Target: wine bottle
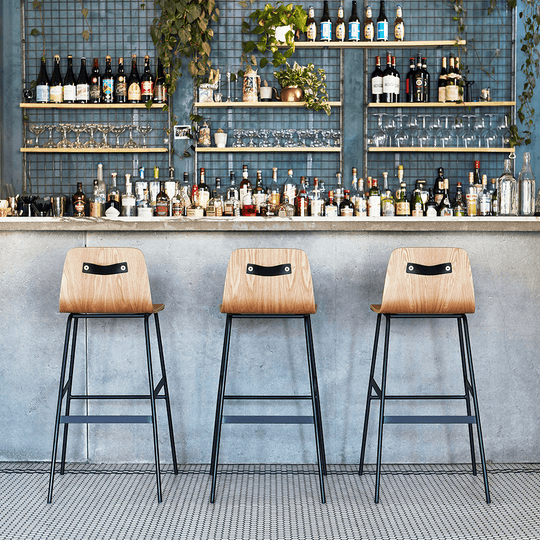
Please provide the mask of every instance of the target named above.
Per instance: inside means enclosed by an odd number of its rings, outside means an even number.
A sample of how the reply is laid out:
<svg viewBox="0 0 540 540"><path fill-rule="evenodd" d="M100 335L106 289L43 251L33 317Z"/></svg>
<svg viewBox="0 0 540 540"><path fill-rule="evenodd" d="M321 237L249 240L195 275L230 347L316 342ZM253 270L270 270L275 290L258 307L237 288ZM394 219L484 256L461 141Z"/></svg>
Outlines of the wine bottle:
<svg viewBox="0 0 540 540"><path fill-rule="evenodd" d="M376 33L377 37L377 41L388 41L388 20L386 16L385 9L385 0L380 0L380 6L379 15L377 19L377 28Z"/></svg>
<svg viewBox="0 0 540 540"><path fill-rule="evenodd" d="M167 88L166 88L164 72L162 63L160 58L158 56L157 74L154 87L154 96L153 101L156 103L166 103L167 99Z"/></svg>
<svg viewBox="0 0 540 540"><path fill-rule="evenodd" d="M459 101L459 89L457 85L457 76L455 68L455 60L453 56L454 55L450 55L449 62L449 67L447 76L446 81L446 102L455 102Z"/></svg>
<svg viewBox="0 0 540 540"><path fill-rule="evenodd" d="M483 174L482 177L482 188L478 196L478 210L480 216L489 216L492 214L491 209L491 194L487 186L487 175ZM534 215L534 190L531 197L533 205L533 207L528 215ZM521 213L525 216L527 214Z"/></svg>
<svg viewBox="0 0 540 540"><path fill-rule="evenodd" d="M414 57L411 57L410 60L409 72L407 73L406 82L406 102L410 103L414 102L415 75L415 62Z"/></svg>
<svg viewBox="0 0 540 540"><path fill-rule="evenodd" d="M406 195L406 182L400 182L400 195L396 202L396 211L395 216L410 216L410 203Z"/></svg>
<svg viewBox="0 0 540 540"><path fill-rule="evenodd" d="M358 16L357 9L357 0L352 0L352 9L351 14L348 25L348 40L351 41L356 42L360 41L360 20Z"/></svg>
<svg viewBox="0 0 540 540"><path fill-rule="evenodd" d="M338 9L338 16L336 22L335 37L336 41L341 42L345 41L346 28L345 30L344 10L341 4Z"/></svg>
<svg viewBox="0 0 540 540"><path fill-rule="evenodd" d="M130 75L128 81L128 103L139 103L141 100L141 88L140 79L137 68L137 58L134 53L132 56L132 66Z"/></svg>
<svg viewBox="0 0 540 540"><path fill-rule="evenodd" d="M317 25L314 16L314 7L310 4L308 11L308 17L306 23L306 37L307 41L312 42L316 42L317 30Z"/></svg>
<svg viewBox="0 0 540 540"><path fill-rule="evenodd" d="M111 56L107 55L106 58L106 64L105 71L102 77L101 85L102 91L102 103L114 103L114 76L112 71L111 62L112 61Z"/></svg>
<svg viewBox="0 0 540 540"><path fill-rule="evenodd" d="M424 102L424 83L423 79L424 73L422 69L422 65L420 55L417 58L417 66L414 75L414 102Z"/></svg>
<svg viewBox="0 0 540 540"><path fill-rule="evenodd" d="M375 32L375 28L374 23L372 17L372 9L370 6L366 6L366 11L364 23L364 40L372 42L374 40Z"/></svg>
<svg viewBox="0 0 540 540"><path fill-rule="evenodd" d="M424 217L424 203L422 198L421 189L421 182L417 180L415 184L415 189L411 198L411 217Z"/></svg>
<svg viewBox="0 0 540 540"><path fill-rule="evenodd" d="M90 97L90 103L100 103L101 99L101 76L99 70L99 65L98 58L94 58L92 71L90 75L89 91Z"/></svg>
<svg viewBox="0 0 540 540"><path fill-rule="evenodd" d="M77 81L76 93L77 93L76 99L78 103L86 104L89 100L89 85L87 73L86 68L86 58L82 57L81 60L81 65L79 75Z"/></svg>
<svg viewBox="0 0 540 540"><path fill-rule="evenodd" d="M442 103L446 102L446 88L448 75L447 68L447 64L446 57L442 56L442 64L440 73L438 81L438 101Z"/></svg>
<svg viewBox="0 0 540 540"><path fill-rule="evenodd" d="M457 182L456 191L456 197L452 208L453 210L453 215L456 217L462 217L466 215L466 205L463 199L462 187L461 182Z"/></svg>
<svg viewBox="0 0 540 540"><path fill-rule="evenodd" d="M404 39L405 29L402 10L402 6L398 5L396 9L396 17L394 25L394 36L396 41L403 41Z"/></svg>
<svg viewBox="0 0 540 540"><path fill-rule="evenodd" d="M400 102L400 85L401 81L399 72L396 68L396 57L392 55L392 61L393 79L393 83L394 95L393 102L397 103Z"/></svg>
<svg viewBox="0 0 540 540"><path fill-rule="evenodd" d="M320 24L321 29L320 33L321 37L321 41L331 41L332 37L332 22L329 13L328 0L324 0L323 13Z"/></svg>
<svg viewBox="0 0 540 540"><path fill-rule="evenodd" d="M381 193L378 187L377 183L377 179L373 178L372 183L371 189L369 190L368 207L368 217L381 217Z"/></svg>
<svg viewBox="0 0 540 540"><path fill-rule="evenodd" d="M77 189L76 193L72 195L73 217L84 217L86 214L86 196L82 189L82 182L77 182Z"/></svg>
<svg viewBox="0 0 540 540"><path fill-rule="evenodd" d="M74 103L76 100L76 86L75 79L73 71L73 62L72 55L68 55L68 64L63 86L63 101L67 103Z"/></svg>
<svg viewBox="0 0 540 540"><path fill-rule="evenodd" d="M423 85L423 102L430 102L430 87L431 89L430 75L427 69L427 60L424 56L422 59Z"/></svg>
<svg viewBox="0 0 540 540"><path fill-rule="evenodd" d="M123 58L119 56L118 63L118 69L117 74L115 79L114 90L114 99L115 103L127 103L127 81L124 67Z"/></svg>
<svg viewBox="0 0 540 540"><path fill-rule="evenodd" d="M371 79L371 91L372 95L371 99L372 103L379 103L383 102L383 72L380 67L381 63L380 56L376 56L376 66L372 74Z"/></svg>
<svg viewBox="0 0 540 540"><path fill-rule="evenodd" d="M50 83L50 103L63 103L63 87L62 78L60 72L60 59L59 55L54 55L54 67L53 72Z"/></svg>
<svg viewBox="0 0 540 540"><path fill-rule="evenodd" d="M38 77L36 83L36 102L41 103L48 103L50 99L50 88L49 79L47 74L46 63L46 58L43 56L41 59L41 65Z"/></svg>
<svg viewBox="0 0 540 540"><path fill-rule="evenodd" d="M443 193L442 198L439 204L438 211L438 215L444 217L449 217L453 215L452 205L451 205L449 197L449 181L446 177L443 182Z"/></svg>
<svg viewBox="0 0 540 540"><path fill-rule="evenodd" d="M392 67L391 54L387 51L386 62L387 64L382 77L382 103L393 103L395 98L394 87L394 73Z"/></svg>
<svg viewBox="0 0 540 540"><path fill-rule="evenodd" d="M141 100L144 104L149 101L153 98L154 84L154 78L150 71L149 58L148 54L144 58L144 69L143 74L141 77Z"/></svg>

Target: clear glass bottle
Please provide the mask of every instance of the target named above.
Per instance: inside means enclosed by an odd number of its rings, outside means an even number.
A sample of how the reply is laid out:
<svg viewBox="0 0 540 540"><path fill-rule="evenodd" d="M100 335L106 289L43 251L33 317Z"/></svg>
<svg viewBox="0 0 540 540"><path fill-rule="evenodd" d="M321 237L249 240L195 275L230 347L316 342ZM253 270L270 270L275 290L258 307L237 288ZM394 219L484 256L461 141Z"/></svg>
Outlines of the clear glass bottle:
<svg viewBox="0 0 540 540"><path fill-rule="evenodd" d="M126 217L136 217L136 200L133 194L131 179L131 174L125 174L125 191L121 199L121 216Z"/></svg>
<svg viewBox="0 0 540 540"><path fill-rule="evenodd" d="M288 196L289 202L295 202L297 188L293 177L293 173L292 169L289 169L287 179L284 181L282 189L282 197Z"/></svg>
<svg viewBox="0 0 540 540"><path fill-rule="evenodd" d="M240 206L239 191L237 185L236 187L235 175L234 171L230 171L230 183L229 187L227 191L227 195L226 199L224 203L224 215L231 217L236 217L240 216Z"/></svg>
<svg viewBox="0 0 540 540"><path fill-rule="evenodd" d="M314 187L311 193L310 202L311 217L323 217L325 214L325 202L319 187L319 178L315 176L314 181Z"/></svg>
<svg viewBox="0 0 540 540"><path fill-rule="evenodd" d="M491 194L487 186L487 175L483 174L482 177L482 188L478 196L478 212L480 216L490 216L492 213L491 205L492 201Z"/></svg>
<svg viewBox="0 0 540 540"><path fill-rule="evenodd" d="M519 215L532 216L535 212L535 180L532 172L530 160L530 152L525 152L523 156L523 164L522 169L518 177L519 203Z"/></svg>
<svg viewBox="0 0 540 540"><path fill-rule="evenodd" d="M372 181L372 186L369 192L368 207L368 213L369 217L381 217L381 193L378 187L377 179L373 178Z"/></svg>
<svg viewBox="0 0 540 540"><path fill-rule="evenodd" d="M180 182L176 182L175 190L175 194L173 196L171 200L171 217L180 217L184 215L184 201L181 189Z"/></svg>
<svg viewBox="0 0 540 540"><path fill-rule="evenodd" d="M344 197L339 206L339 215L342 217L353 217L354 213L354 206L350 199L350 190L344 190Z"/></svg>
<svg viewBox="0 0 540 540"><path fill-rule="evenodd" d="M340 172L336 173L337 181L337 185L335 189L334 190L334 200L338 207L338 209L344 197L344 194L342 182L342 174L343 173Z"/></svg>
<svg viewBox="0 0 540 540"><path fill-rule="evenodd" d="M358 178L358 187L357 192L355 196L355 216L360 217L367 217L367 200L366 195L364 189L364 182L363 178Z"/></svg>
<svg viewBox="0 0 540 540"><path fill-rule="evenodd" d="M337 217L338 213L338 207L334 200L334 193L331 189L328 193L328 200L325 205L325 216L328 217Z"/></svg>
<svg viewBox="0 0 540 540"><path fill-rule="evenodd" d="M280 205L278 211L278 217L294 217L295 215L295 208L289 201L289 197L286 193L283 197L283 201Z"/></svg>
<svg viewBox="0 0 540 540"><path fill-rule="evenodd" d="M456 189L456 197L453 206L453 215L456 217L462 217L466 215L466 204L463 199L462 187L461 182L458 182Z"/></svg>
<svg viewBox="0 0 540 540"><path fill-rule="evenodd" d="M469 184L467 188L466 194L467 216L477 216L478 212L477 194L476 189L474 186L474 173L470 171L469 176Z"/></svg>
<svg viewBox="0 0 540 540"><path fill-rule="evenodd" d="M218 178L216 178L216 186L209 201L206 209L206 213L207 217L222 217L223 215L224 198L221 189L221 180Z"/></svg>
<svg viewBox="0 0 540 540"><path fill-rule="evenodd" d="M103 217L104 213L104 205L99 195L99 186L98 181L96 178L93 182L93 194L89 201L89 217Z"/></svg>
<svg viewBox="0 0 540 540"><path fill-rule="evenodd" d="M113 172L111 175L111 184L108 191L107 198L107 202L106 209L113 205L119 212L121 207L120 192L117 186L117 172Z"/></svg>
<svg viewBox="0 0 540 540"><path fill-rule="evenodd" d="M387 217L391 217L396 214L395 209L395 202L393 197L392 192L389 188L388 183L388 173L383 171L383 193L381 196L381 212L383 216Z"/></svg>
<svg viewBox="0 0 540 540"><path fill-rule="evenodd" d="M518 216L518 191L517 182L512 172L511 159L504 159L504 171L497 181L498 205L498 216Z"/></svg>
<svg viewBox="0 0 540 540"><path fill-rule="evenodd" d="M278 209L281 201L281 197L280 188L278 181L277 174L277 167L272 167L272 181L269 187L268 202L268 210L267 215L272 216L277 216Z"/></svg>
<svg viewBox="0 0 540 540"><path fill-rule="evenodd" d="M183 182L181 186L181 190L184 207L184 216L187 215L187 210L191 205L190 191L189 178L189 174L186 172L184 172L183 177Z"/></svg>

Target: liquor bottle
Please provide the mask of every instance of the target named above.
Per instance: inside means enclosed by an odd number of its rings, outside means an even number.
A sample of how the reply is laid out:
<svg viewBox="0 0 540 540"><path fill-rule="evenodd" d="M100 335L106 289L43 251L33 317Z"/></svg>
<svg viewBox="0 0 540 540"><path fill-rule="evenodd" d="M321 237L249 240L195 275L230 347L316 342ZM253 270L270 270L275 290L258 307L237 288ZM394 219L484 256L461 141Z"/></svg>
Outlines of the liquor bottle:
<svg viewBox="0 0 540 540"><path fill-rule="evenodd" d="M262 183L262 171L258 170L256 173L256 185L253 191L253 202L255 206L256 215L263 215L263 210L265 216L267 213L267 198L265 190Z"/></svg>
<svg viewBox="0 0 540 540"><path fill-rule="evenodd" d="M118 65L117 74L114 81L114 103L127 103L127 80L124 67L123 58L119 56L118 61Z"/></svg>
<svg viewBox="0 0 540 540"><path fill-rule="evenodd" d="M82 57L81 60L81 65L79 75L77 80L76 93L76 99L77 103L87 104L90 98L89 91L89 85L87 73L86 68L86 58Z"/></svg>
<svg viewBox="0 0 540 540"><path fill-rule="evenodd" d="M320 36L321 41L331 41L332 37L332 22L329 13L328 0L324 0L323 10L323 14L321 18L320 26L321 28L320 32Z"/></svg>
<svg viewBox="0 0 540 540"><path fill-rule="evenodd" d="M63 87L62 78L60 72L60 59L59 55L54 55L54 67L53 72L50 83L50 103L63 103Z"/></svg>
<svg viewBox="0 0 540 540"><path fill-rule="evenodd" d="M454 55L450 55L449 62L449 67L446 80L446 102L455 102L459 101L459 89L457 85L457 75L455 67L455 60L453 56Z"/></svg>
<svg viewBox="0 0 540 540"><path fill-rule="evenodd" d="M376 31L377 41L388 41L388 20L385 13L385 0L381 0L380 3L379 15L377 19L377 26Z"/></svg>
<svg viewBox="0 0 540 540"><path fill-rule="evenodd" d="M359 178L358 183L358 188L355 199L355 215L358 217L367 217L367 200L366 195L364 189L364 182L363 178Z"/></svg>
<svg viewBox="0 0 540 540"><path fill-rule="evenodd" d="M464 94L464 87L465 83L464 78L460 71L460 59L456 56L455 60L455 64L454 68L457 88L458 96L457 101L462 101Z"/></svg>
<svg viewBox="0 0 540 540"><path fill-rule="evenodd" d="M369 216L369 195L372 185L372 177L368 176L366 180L366 187L365 191L366 195L366 206L367 216Z"/></svg>
<svg viewBox="0 0 540 540"><path fill-rule="evenodd" d="M292 169L289 169L287 178L284 182L282 189L282 198L284 198L287 194L289 202L294 202L296 197L296 192L297 188L294 182Z"/></svg>
<svg viewBox="0 0 540 540"><path fill-rule="evenodd" d="M181 187L180 182L176 182L175 188L175 192L171 200L171 217L180 217L184 215L184 201L182 195Z"/></svg>
<svg viewBox="0 0 540 540"><path fill-rule="evenodd" d="M414 75L414 97L413 101L418 103L419 102L424 102L424 74L423 70L420 55L417 58L417 66Z"/></svg>
<svg viewBox="0 0 540 540"><path fill-rule="evenodd" d="M94 58L92 70L90 76L89 89L90 103L96 104L101 102L101 76L99 70L99 62L98 58Z"/></svg>
<svg viewBox="0 0 540 540"><path fill-rule="evenodd" d="M157 74L154 87L154 93L153 102L159 104L167 102L167 89L165 81L164 71L162 63L160 58L158 56L157 70Z"/></svg>
<svg viewBox="0 0 540 540"><path fill-rule="evenodd" d="M356 197L358 192L358 188L357 181L358 183L357 174L357 169L356 167L352 167L352 175L350 193L350 199L353 204L354 207L355 205Z"/></svg>
<svg viewBox="0 0 540 540"><path fill-rule="evenodd" d="M306 23L306 37L307 41L312 42L316 42L317 32L317 25L314 16L314 8L311 4L308 9L308 17Z"/></svg>
<svg viewBox="0 0 540 540"><path fill-rule="evenodd" d="M205 183L205 168L201 166L200 171L200 180L198 185L197 194L198 199L197 202L199 206L206 210L207 205L211 195L209 186Z"/></svg>
<svg viewBox="0 0 540 540"><path fill-rule="evenodd" d="M248 167L247 165L243 165L242 181L240 182L239 191L240 206L242 207L244 198L247 194L248 188L253 188L250 179L249 181Z"/></svg>
<svg viewBox="0 0 540 540"><path fill-rule="evenodd" d="M339 206L339 215L342 217L353 217L354 213L354 206L350 199L350 190L344 190L344 197Z"/></svg>
<svg viewBox="0 0 540 540"><path fill-rule="evenodd" d="M306 188L306 178L302 176L301 181L300 188L296 197L296 215L302 217L307 217L309 214L309 197Z"/></svg>
<svg viewBox="0 0 540 540"><path fill-rule="evenodd" d="M89 217L103 217L104 213L104 207L103 203L100 199L99 194L99 186L98 181L96 178L93 182L93 194L89 200Z"/></svg>
<svg viewBox="0 0 540 540"><path fill-rule="evenodd" d="M424 202L422 198L421 182L418 179L415 184L415 189L412 196L411 201L411 217L424 217Z"/></svg>
<svg viewBox="0 0 540 540"><path fill-rule="evenodd" d="M197 184L194 184L192 192L192 200L191 205L187 208L186 212L186 216L190 218L200 218L204 217L204 210L198 203L198 188Z"/></svg>
<svg viewBox="0 0 540 540"><path fill-rule="evenodd" d="M185 171L183 174L183 181L181 187L182 198L184 203L184 215L187 215L187 210L191 205L192 202L190 196L189 174Z"/></svg>
<svg viewBox="0 0 540 540"><path fill-rule="evenodd" d="M227 191L227 197L224 204L224 215L234 217L240 216L240 206L239 191L236 185L235 176L234 171L230 171L230 182L229 187Z"/></svg>
<svg viewBox="0 0 540 540"><path fill-rule="evenodd" d="M36 102L41 103L48 103L50 100L50 85L46 67L46 58L43 56L41 59L41 65L38 77L36 83Z"/></svg>
<svg viewBox="0 0 540 540"><path fill-rule="evenodd" d="M63 88L63 101L66 103L74 103L77 98L77 94L76 83L73 71L73 62L72 55L68 55L68 64L66 74L64 79Z"/></svg>
<svg viewBox="0 0 540 540"><path fill-rule="evenodd" d="M444 170L441 166L437 169L438 175L435 180L433 192L434 194L436 204L439 205L443 195L443 186L441 186L441 182L444 186Z"/></svg>
<svg viewBox="0 0 540 540"><path fill-rule="evenodd" d="M491 182L491 189L490 189L492 204L492 215L494 216L498 215L498 205L497 184L497 179L492 177ZM538 215L536 211L534 215Z"/></svg>
<svg viewBox="0 0 540 540"><path fill-rule="evenodd" d="M474 185L474 173L470 171L469 176L469 184L466 191L465 195L467 207L467 216L476 216L478 212L477 197L477 193L476 189Z"/></svg>
<svg viewBox="0 0 540 540"><path fill-rule="evenodd" d="M403 15L402 10L402 6L398 5L396 9L396 17L394 25L394 37L396 41L404 41L405 30L404 21L402 17Z"/></svg>
<svg viewBox="0 0 540 540"><path fill-rule="evenodd" d="M160 184L160 190L156 198L155 215L158 217L165 217L169 216L169 198L165 190L165 182L161 181Z"/></svg>
<svg viewBox="0 0 540 540"><path fill-rule="evenodd" d="M453 215L452 206L450 202L449 195L449 180L446 178L443 183L443 196L439 205L438 210L438 215L444 217L448 217Z"/></svg>
<svg viewBox="0 0 540 540"><path fill-rule="evenodd" d="M393 217L395 214L395 202L392 193L391 189L388 188L387 173L383 173L384 188L383 189L384 194L381 195L381 213L383 217Z"/></svg>
<svg viewBox="0 0 540 540"><path fill-rule="evenodd" d="M410 60L409 72L407 73L406 82L406 102L412 103L414 101L415 91L414 93L415 85L415 62L414 57L411 57Z"/></svg>
<svg viewBox="0 0 540 540"><path fill-rule="evenodd" d="M461 182L458 182L456 188L456 197L452 208L453 210L453 215L456 217L461 217L465 216L467 212L466 205L463 199L462 187Z"/></svg>
<svg viewBox="0 0 540 540"><path fill-rule="evenodd" d="M354 42L360 41L360 28L361 26L357 11L357 0L352 0L352 6L351 15L349 19L348 28L348 40Z"/></svg>
<svg viewBox="0 0 540 540"><path fill-rule="evenodd" d="M366 11L364 23L364 40L372 42L374 40L375 32L375 28L374 23L372 17L372 11L371 6L367 6Z"/></svg>
<svg viewBox="0 0 540 540"><path fill-rule="evenodd" d="M77 188L76 193L72 195L73 217L82 217L86 216L86 196L82 189L82 182L77 182Z"/></svg>
<svg viewBox="0 0 540 540"><path fill-rule="evenodd" d="M105 59L106 63L105 70L101 78L101 95L103 103L109 103L109 104L114 102L114 76L112 70L111 63L112 59L108 54Z"/></svg>
<svg viewBox="0 0 540 540"><path fill-rule="evenodd" d="M342 43L345 39L346 29L344 17L344 10L341 4L338 9L338 16L336 21L335 36L335 40Z"/></svg>
<svg viewBox="0 0 540 540"><path fill-rule="evenodd" d="M400 81L401 83L400 75L397 69L396 68L396 57L392 55L392 68L394 76L393 82L394 94L394 98L393 102L397 103L400 102Z"/></svg>
<svg viewBox="0 0 540 540"><path fill-rule="evenodd" d="M519 215L532 216L535 212L535 196L536 192L535 187L535 179L531 170L530 157L530 152L525 152L523 156L523 162L522 169L518 177Z"/></svg>
<svg viewBox="0 0 540 540"><path fill-rule="evenodd" d="M478 195L478 214L481 216L491 216L491 195L487 186L487 175L483 174L482 177L482 187L480 192Z"/></svg>
<svg viewBox="0 0 540 540"><path fill-rule="evenodd" d="M400 186L400 195L396 202L396 213L395 211L396 216L410 216L410 203L406 195L406 183L401 181Z"/></svg>
<svg viewBox="0 0 540 540"><path fill-rule="evenodd" d="M395 98L395 89L394 73L392 67L391 53L387 52L386 59L387 66L383 72L382 81L383 88L382 89L382 103L393 103Z"/></svg>
<svg viewBox="0 0 540 540"><path fill-rule="evenodd" d="M121 216L128 217L136 217L136 200L133 194L132 188L131 177L130 173L125 173L125 191L121 198Z"/></svg>
<svg viewBox="0 0 540 540"><path fill-rule="evenodd" d="M446 89L448 76L447 67L446 57L444 55L442 58L442 64L440 73L438 81L438 101L442 103L446 102Z"/></svg>
<svg viewBox="0 0 540 540"><path fill-rule="evenodd" d="M280 186L279 185L277 175L277 167L272 167L272 179L271 183L269 187L268 206L268 215L276 216L281 200Z"/></svg>
<svg viewBox="0 0 540 540"><path fill-rule="evenodd" d="M328 193L328 200L325 205L325 216L328 217L337 217L338 215L338 205L335 203L334 198L334 193L331 189Z"/></svg>
<svg viewBox="0 0 540 540"><path fill-rule="evenodd" d="M438 214L437 208L438 208L437 204L434 197L433 190L432 188L429 188L428 200L425 204L424 212L426 217L436 217Z"/></svg>
<svg viewBox="0 0 540 540"><path fill-rule="evenodd" d="M376 65L375 69L372 74L371 79L371 103L379 103L383 102L383 72L380 67L381 59L380 61L380 56L376 56Z"/></svg>
<svg viewBox="0 0 540 540"><path fill-rule="evenodd" d="M127 97L129 103L139 103L141 100L141 88L140 79L137 68L137 58L134 53L132 56L132 66L130 75L128 80Z"/></svg>
<svg viewBox="0 0 540 540"><path fill-rule="evenodd" d="M339 212L339 207L344 197L343 187L342 182L342 176L341 172L337 172L336 175L337 181L337 185L335 189L334 190L334 201L338 207L338 214Z"/></svg>
<svg viewBox="0 0 540 540"><path fill-rule="evenodd" d="M221 190L221 180L218 178L216 178L215 183L216 186L208 203L206 210L206 217L222 217L223 213L223 194Z"/></svg>
<svg viewBox="0 0 540 540"><path fill-rule="evenodd" d="M315 176L314 181L314 187L311 193L310 202L310 212L312 217L321 217L325 216L325 202L322 196L321 191L319 187L319 178Z"/></svg>
<svg viewBox="0 0 540 540"><path fill-rule="evenodd" d="M479 187L482 184L480 172L480 161L475 159L474 164L474 169L473 178L475 187Z"/></svg>
<svg viewBox="0 0 540 540"><path fill-rule="evenodd" d="M112 172L111 175L111 184L108 191L107 197L107 201L106 205L105 210L112 206L120 212L121 209L120 192L117 186L117 172Z"/></svg>
<svg viewBox="0 0 540 540"><path fill-rule="evenodd" d="M424 88L423 91L423 102L430 102L431 83L430 79L430 75L427 69L427 61L425 57L423 57L422 60L423 83Z"/></svg>
<svg viewBox="0 0 540 540"><path fill-rule="evenodd" d="M144 104L149 101L153 98L154 86L154 78L150 71L150 63L149 56L145 54L144 61L144 69L143 74L141 77L141 100Z"/></svg>
<svg viewBox="0 0 540 540"><path fill-rule="evenodd" d="M369 192L369 208L368 206L369 217L377 217L381 216L381 193L378 187L377 183L377 179L373 178L372 182L372 186Z"/></svg>
<svg viewBox="0 0 540 540"><path fill-rule="evenodd" d="M282 218L285 217L295 217L295 207L290 203L288 194L284 194L283 200L278 209L278 217Z"/></svg>

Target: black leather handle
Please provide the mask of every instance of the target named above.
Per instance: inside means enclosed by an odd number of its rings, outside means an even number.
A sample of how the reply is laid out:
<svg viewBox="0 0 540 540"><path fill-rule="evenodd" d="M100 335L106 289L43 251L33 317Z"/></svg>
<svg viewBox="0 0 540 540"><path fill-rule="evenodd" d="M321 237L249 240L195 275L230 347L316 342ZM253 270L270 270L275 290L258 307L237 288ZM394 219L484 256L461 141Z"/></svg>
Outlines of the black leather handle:
<svg viewBox="0 0 540 540"><path fill-rule="evenodd" d="M410 274L414 274L428 276L437 275L448 274L452 273L452 266L450 262L431 266L422 265L417 263L407 263L406 273Z"/></svg>
<svg viewBox="0 0 540 540"><path fill-rule="evenodd" d="M128 273L128 267L127 262L123 262L110 265L100 265L91 263L83 262L82 272L86 274L103 275L111 275L124 273Z"/></svg>
<svg viewBox="0 0 540 540"><path fill-rule="evenodd" d="M292 270L291 268L291 264L285 264L273 266L262 266L250 263L248 263L247 266L246 273L253 275L271 277L291 274Z"/></svg>

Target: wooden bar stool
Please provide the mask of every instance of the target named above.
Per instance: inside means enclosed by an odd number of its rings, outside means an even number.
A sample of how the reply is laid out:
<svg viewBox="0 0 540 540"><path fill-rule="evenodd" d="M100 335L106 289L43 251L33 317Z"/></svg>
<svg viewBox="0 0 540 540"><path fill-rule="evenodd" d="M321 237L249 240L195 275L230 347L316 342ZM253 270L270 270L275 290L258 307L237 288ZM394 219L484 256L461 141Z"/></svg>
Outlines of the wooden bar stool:
<svg viewBox="0 0 540 540"><path fill-rule="evenodd" d="M69 423L145 423L152 424L158 502L162 502L156 409L156 400L165 400L174 472L178 472L170 403L158 313L164 309L164 304L152 304L150 288L145 260L141 251L133 248L76 248L70 250L66 257L61 284L59 312L69 313L67 322L61 370L49 482L48 503L52 501L54 479L60 424L64 424L60 474L64 474ZM72 388L78 325L79 319L92 319L97 318L143 318L149 386L149 394L141 395L73 395ZM70 415L71 400L149 400L151 415L96 416L92 415ZM149 317L154 315L161 370L161 380L154 386L150 341ZM65 396L65 415L60 413ZM69 344L71 338L71 350Z"/></svg>
<svg viewBox="0 0 540 540"><path fill-rule="evenodd" d="M306 253L297 249L240 249L233 252L229 261L224 288L223 302L220 307L221 313L227 313L217 400L210 473L212 477L210 502L214 504L217 478L218 459L222 424L314 424L321 498L325 503L324 478L326 474L326 465L319 395L310 315L316 312L311 273ZM227 395L225 391L232 323L234 318L294 318L303 319L306 343L310 388L309 395ZM310 400L312 407L312 416L242 416L224 415L224 400L257 400L261 401L282 400Z"/></svg>
<svg viewBox="0 0 540 540"><path fill-rule="evenodd" d="M476 424L478 443L484 482L486 502L490 502L489 487L482 435L468 326L466 313L475 313L475 302L472 275L468 254L463 250L456 248L400 248L392 252L387 269L381 305L371 305L371 310L377 313L377 319L368 388L360 458L359 475L363 472L370 407L372 400L380 400L375 493L375 503L379 501L383 430L385 424L468 424L468 429L473 475L477 474L472 424ZM386 395L390 330L391 320L397 318L455 318L457 322L465 393L454 395L447 394L439 395ZM467 416L385 416L385 400L464 400ZM386 322L381 385L377 384L374 376L382 314ZM475 411L471 410L471 399Z"/></svg>

